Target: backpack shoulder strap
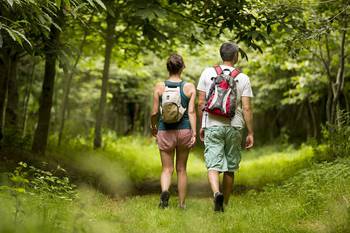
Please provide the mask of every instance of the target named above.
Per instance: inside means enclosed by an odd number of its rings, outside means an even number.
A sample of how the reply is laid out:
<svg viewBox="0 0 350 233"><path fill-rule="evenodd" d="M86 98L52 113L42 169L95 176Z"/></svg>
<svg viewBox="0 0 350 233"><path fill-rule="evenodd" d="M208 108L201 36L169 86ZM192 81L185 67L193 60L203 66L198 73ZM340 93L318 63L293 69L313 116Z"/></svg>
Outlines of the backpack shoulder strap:
<svg viewBox="0 0 350 233"><path fill-rule="evenodd" d="M181 81L180 86L180 94L184 96L186 96L184 92L184 86L186 82L185 81Z"/></svg>
<svg viewBox="0 0 350 233"><path fill-rule="evenodd" d="M219 66L221 65L215 65L214 68L217 74L217 75L221 75L223 72L221 67Z"/></svg>
<svg viewBox="0 0 350 233"><path fill-rule="evenodd" d="M167 83L167 81L164 81L165 90L168 86Z"/></svg>
<svg viewBox="0 0 350 233"><path fill-rule="evenodd" d="M237 75L238 77L238 75L240 72L240 70L236 68L230 73L231 78L232 76L234 79Z"/></svg>
<svg viewBox="0 0 350 233"><path fill-rule="evenodd" d="M165 88L176 88L180 86L181 85L175 84L177 83L172 83L166 80L165 82L164 80Z"/></svg>

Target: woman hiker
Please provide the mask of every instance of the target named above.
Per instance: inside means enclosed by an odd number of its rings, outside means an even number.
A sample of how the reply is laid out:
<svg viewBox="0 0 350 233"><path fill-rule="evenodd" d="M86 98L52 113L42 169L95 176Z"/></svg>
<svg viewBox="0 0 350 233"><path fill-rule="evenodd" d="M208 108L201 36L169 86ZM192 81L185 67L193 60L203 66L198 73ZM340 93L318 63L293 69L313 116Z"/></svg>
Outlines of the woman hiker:
<svg viewBox="0 0 350 233"><path fill-rule="evenodd" d="M162 167L162 171L160 179L161 187L161 191L159 207L164 208L168 207L168 203L170 195L169 189L171 184L171 179L174 168L174 157L176 152L176 169L178 185L179 207L185 209L185 202L187 187L187 174L186 169L189 152L194 145L196 140L196 119L195 104L196 90L194 84L186 82L181 79L181 74L185 66L182 57L174 53L168 58L166 66L169 73L168 79L155 85L153 99L153 108L151 118L151 123L152 135L155 136L160 152Z"/></svg>

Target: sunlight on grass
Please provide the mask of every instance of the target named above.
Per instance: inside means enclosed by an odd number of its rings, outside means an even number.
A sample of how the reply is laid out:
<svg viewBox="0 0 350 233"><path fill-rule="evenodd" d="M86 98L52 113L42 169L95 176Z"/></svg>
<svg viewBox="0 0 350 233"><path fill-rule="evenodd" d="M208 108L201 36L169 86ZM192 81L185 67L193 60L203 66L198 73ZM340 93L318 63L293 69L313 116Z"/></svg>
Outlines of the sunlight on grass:
<svg viewBox="0 0 350 233"><path fill-rule="evenodd" d="M252 186L262 186L267 183L278 182L294 174L297 170L310 165L309 163L313 156L313 148L304 145L301 149L284 148L273 146L268 146L247 152L243 152L241 167L237 175L236 183L241 185ZM128 168L126 171L132 180L139 182L146 180L158 179L161 169L161 165L159 153L157 146L153 138L131 137L125 137L108 144L104 153L109 159L119 161L122 166ZM196 149L195 153L191 152L188 163L188 173L191 178L206 180L206 171L205 164L202 158L201 150Z"/></svg>
<svg viewBox="0 0 350 233"><path fill-rule="evenodd" d="M159 152L154 138L149 138L138 136L118 137L109 136L105 138L105 148L96 151L82 147L84 149L78 150L76 144L81 145L87 144L87 142L81 140L77 143L68 146L60 151L58 157L69 164L73 163L81 171L92 171L97 174L102 183L109 184L114 184L123 183L124 177L127 183L129 178L133 183L141 183L147 181L158 181L161 171L161 164ZM242 151L242 162L236 178L236 184L248 186L262 186L268 183L279 182L292 175L298 170L309 165L309 163L313 156L313 151L311 147L304 146L299 149L295 149L291 147L286 147L273 145L254 149L250 151ZM207 182L205 164L203 158L203 150L199 147L193 150L190 154L187 169L189 178L193 181ZM119 180L112 180L117 176ZM174 174L173 178L177 177Z"/></svg>
<svg viewBox="0 0 350 233"><path fill-rule="evenodd" d="M131 178L135 181L141 181L158 179L160 175L161 171L161 162L158 148L155 142L154 138L130 137L125 137L120 139L113 143L109 143L105 150L106 150L106 156L113 160L119 161L122 165L122 166L127 168L127 172ZM202 177L206 170L203 161L193 153L190 153L188 163L187 169L189 176L198 177Z"/></svg>
<svg viewBox="0 0 350 233"><path fill-rule="evenodd" d="M247 160L243 160L241 163L240 168L237 174L236 184L246 185L251 186L261 186L267 183L274 182L278 182L283 180L294 174L298 170L305 167L309 166L312 158L314 154L311 146L305 146L298 150L291 150L284 152L279 152L261 156L255 159Z"/></svg>

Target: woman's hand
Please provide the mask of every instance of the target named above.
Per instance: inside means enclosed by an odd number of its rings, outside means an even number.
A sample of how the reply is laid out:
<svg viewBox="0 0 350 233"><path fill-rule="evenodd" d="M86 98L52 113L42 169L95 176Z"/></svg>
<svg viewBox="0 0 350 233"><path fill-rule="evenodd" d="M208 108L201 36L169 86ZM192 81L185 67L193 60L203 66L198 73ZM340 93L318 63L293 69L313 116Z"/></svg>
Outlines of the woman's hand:
<svg viewBox="0 0 350 233"><path fill-rule="evenodd" d="M153 126L151 126L151 130L152 136L156 137L157 135L158 130L157 127Z"/></svg>
<svg viewBox="0 0 350 233"><path fill-rule="evenodd" d="M196 142L196 134L192 134L191 141L190 142L190 146L191 148L194 147L194 146Z"/></svg>

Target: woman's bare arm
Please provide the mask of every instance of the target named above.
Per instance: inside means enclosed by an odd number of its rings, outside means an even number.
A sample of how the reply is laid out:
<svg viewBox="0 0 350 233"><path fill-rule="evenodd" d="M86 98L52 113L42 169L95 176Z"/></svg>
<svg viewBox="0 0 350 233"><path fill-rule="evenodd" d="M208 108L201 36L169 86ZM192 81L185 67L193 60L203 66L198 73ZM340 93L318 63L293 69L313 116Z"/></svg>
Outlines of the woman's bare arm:
<svg viewBox="0 0 350 233"><path fill-rule="evenodd" d="M157 83L154 89L153 94L153 103L151 115L151 123L152 135L155 136L156 136L157 132L157 125L159 109L159 98L161 90L163 87L163 83Z"/></svg>

